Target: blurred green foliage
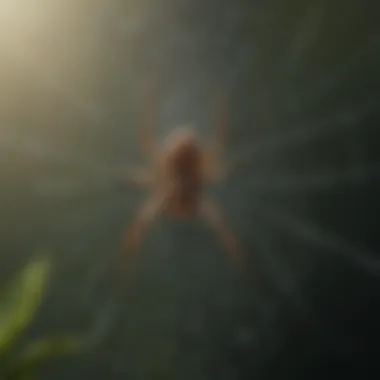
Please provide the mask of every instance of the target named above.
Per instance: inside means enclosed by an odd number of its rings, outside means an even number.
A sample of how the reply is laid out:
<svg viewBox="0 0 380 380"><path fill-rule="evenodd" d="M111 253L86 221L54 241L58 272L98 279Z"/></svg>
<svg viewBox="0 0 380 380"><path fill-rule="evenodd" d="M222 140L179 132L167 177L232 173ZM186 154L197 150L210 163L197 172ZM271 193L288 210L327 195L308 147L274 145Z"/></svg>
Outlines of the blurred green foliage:
<svg viewBox="0 0 380 380"><path fill-rule="evenodd" d="M40 257L26 266L8 285L0 294L0 378L7 380L35 379L39 371L47 360L55 356L70 355L75 354L80 352L80 344L77 339L69 337L56 337L43 339L30 343L25 347L16 347L22 334L32 321L39 306L42 300L47 283L50 269L50 263L46 258Z"/></svg>

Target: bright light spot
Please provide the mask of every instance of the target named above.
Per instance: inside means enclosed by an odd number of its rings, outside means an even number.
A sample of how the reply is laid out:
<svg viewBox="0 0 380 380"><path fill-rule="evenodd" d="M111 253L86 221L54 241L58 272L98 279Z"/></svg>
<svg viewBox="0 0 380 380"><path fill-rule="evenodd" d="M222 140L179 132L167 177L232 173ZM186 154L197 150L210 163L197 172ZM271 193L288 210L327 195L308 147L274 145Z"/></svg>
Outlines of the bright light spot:
<svg viewBox="0 0 380 380"><path fill-rule="evenodd" d="M12 44L19 48L29 43L37 43L34 39L35 34L45 29L49 20L49 14L51 10L48 6L49 2L45 0L28 0L24 1L18 0L0 0L0 43L9 45Z"/></svg>

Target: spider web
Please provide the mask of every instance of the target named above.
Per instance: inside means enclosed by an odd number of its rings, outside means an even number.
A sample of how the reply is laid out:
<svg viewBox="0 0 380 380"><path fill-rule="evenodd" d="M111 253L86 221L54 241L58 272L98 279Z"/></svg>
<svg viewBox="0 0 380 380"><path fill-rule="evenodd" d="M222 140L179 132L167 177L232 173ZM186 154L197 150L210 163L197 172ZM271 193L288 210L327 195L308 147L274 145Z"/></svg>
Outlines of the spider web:
<svg viewBox="0 0 380 380"><path fill-rule="evenodd" d="M313 220L313 214L300 209L296 202L309 205L317 199L320 207L320 199L338 191L343 198L345 193L357 189L364 194L366 189L379 184L379 158L367 159L365 134L374 134L370 119L378 115L379 103L378 78L374 78L371 90L363 95L342 96L343 100L316 115L305 110L345 85L355 74L360 77L366 69L380 54L379 35L373 32L363 39L357 48L340 58L333 69L320 69L313 78L311 70L309 83L302 88L291 88L291 78L297 75L299 68L321 33L327 8L324 2L315 3L308 8L285 50L285 55L264 86L269 95L267 112L264 107L259 118L248 115L244 124L260 124L252 143L244 139L244 131L251 133L247 126L236 125L236 132L230 132L241 144L231 150L230 155L238 157L242 165L233 176L222 195L225 203L231 203L231 215L235 207L246 211L241 215L235 214L231 220L244 219L239 230L243 238L251 234L250 229L262 223L267 227L254 234L252 248L247 240L251 256L257 255L271 283L302 317L309 320L311 314L321 331L325 328L307 295L302 290L303 276L307 276L323 254L335 254L341 262L366 276L376 278L379 274L379 259L376 248L367 247L365 242L358 243L352 236L339 233ZM123 294L113 294L108 300L103 312L99 311L98 298L110 267L110 258L100 254L90 259L92 264L87 266L89 251L110 248L100 236L106 229L116 242L124 211L131 215L134 209L131 205L121 207L125 194L115 191L114 181L123 173L124 163L119 160L104 162L100 157L82 156L76 151L68 151L46 140L5 127L0 134L0 143L3 151L18 152L37 162L55 162L74 168L77 175L35 178L32 183L32 190L41 198L82 199L91 194L94 200L82 203L76 200L75 206L63 211L55 228L66 232L61 238L61 250L68 253L59 263L67 269L82 264L81 289L77 296L78 303L85 299L94 315L92 321L95 327L91 334L92 344L96 346L115 329L115 320L120 317L119 306L125 301ZM32 75L50 92L63 99L94 128L105 129L113 115L72 90L47 64L42 68L40 62L34 64L19 52L13 58L14 62ZM304 274L299 271L293 261L283 254L273 238L279 232L318 249L303 267ZM299 169L297 154L318 144L331 154L331 141L339 141L345 148L338 147L331 159L331 165L325 165L322 151L318 150L314 158L304 154L305 169ZM251 60L239 58L235 67L230 70L233 84L237 89L244 77ZM255 307L262 310L262 319L258 322L265 334L271 329L264 326L276 314L276 308L267 308L258 294ZM258 28L258 35L277 37L270 20L277 17L274 5L272 16ZM157 232L152 234L160 251L175 251L162 231L162 239ZM177 92L172 98L168 95L167 103L172 104L161 119L170 119L170 113L181 104ZM338 350L350 344L331 333L331 344ZM231 47L234 33L239 26L237 20L224 44ZM252 96L252 102L264 100L261 86ZM228 195L234 193L233 186L240 187L241 199L229 199ZM90 220L99 220L86 231L82 225ZM287 102L289 109L277 103L274 95ZM197 107L197 99L192 98L193 109ZM165 65L157 58L157 68ZM155 247L149 246L145 251L154 251ZM182 105L188 100L184 95ZM200 287L199 294L206 290ZM247 52L241 48L242 56ZM244 176L244 169L250 175Z"/></svg>

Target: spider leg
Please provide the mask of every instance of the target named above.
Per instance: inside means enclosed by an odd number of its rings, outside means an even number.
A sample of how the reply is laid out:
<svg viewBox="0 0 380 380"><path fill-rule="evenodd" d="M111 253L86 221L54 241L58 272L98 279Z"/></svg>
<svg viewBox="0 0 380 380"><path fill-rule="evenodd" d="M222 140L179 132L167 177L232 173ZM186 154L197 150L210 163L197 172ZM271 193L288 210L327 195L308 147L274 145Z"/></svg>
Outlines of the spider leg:
<svg viewBox="0 0 380 380"><path fill-rule="evenodd" d="M218 158L224 153L224 149L226 144L227 129L228 117L228 107L227 96L225 92L219 91L213 100L214 126L214 138L212 142L210 147L213 152Z"/></svg>
<svg viewBox="0 0 380 380"><path fill-rule="evenodd" d="M222 156L224 153L226 142L227 118L227 97L225 93L221 91L219 91L213 101L214 125L214 136L208 147L206 148L204 158L204 168L205 178L210 181L217 181L225 178L230 173L230 165L222 162Z"/></svg>
<svg viewBox="0 0 380 380"><path fill-rule="evenodd" d="M136 185L141 187L145 187L152 186L154 183L154 173L150 170L146 168L140 167L132 167L128 169L127 168L124 178L124 183L132 183Z"/></svg>
<svg viewBox="0 0 380 380"><path fill-rule="evenodd" d="M166 199L163 197L152 197L144 202L134 219L131 225L126 230L123 240L122 248L124 259L123 268L125 264L129 270L134 266L136 258L136 252L140 246L143 236L147 229L152 223L159 213L163 211L166 204Z"/></svg>
<svg viewBox="0 0 380 380"><path fill-rule="evenodd" d="M154 130L155 118L157 102L157 97L155 94L153 85L148 83L145 86L143 98L141 103L139 127L141 146L142 151L149 159L153 160L155 155L155 143Z"/></svg>
<svg viewBox="0 0 380 380"><path fill-rule="evenodd" d="M213 158L207 151L203 158L203 176L206 181L213 182L218 182L226 179L236 168L238 163L237 160L230 160L226 162L221 162L222 160Z"/></svg>
<svg viewBox="0 0 380 380"><path fill-rule="evenodd" d="M232 231L228 228L220 211L218 206L210 199L204 199L201 206L201 213L202 215L217 235L226 252L229 261L243 274L245 270L244 266L245 260L244 253L239 243L237 238Z"/></svg>

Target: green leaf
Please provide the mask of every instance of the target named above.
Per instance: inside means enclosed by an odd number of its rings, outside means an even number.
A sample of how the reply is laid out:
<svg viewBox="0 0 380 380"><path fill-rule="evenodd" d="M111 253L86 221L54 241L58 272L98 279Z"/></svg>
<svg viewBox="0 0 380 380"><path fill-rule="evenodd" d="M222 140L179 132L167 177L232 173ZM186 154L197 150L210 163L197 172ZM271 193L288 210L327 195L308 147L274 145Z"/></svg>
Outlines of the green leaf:
<svg viewBox="0 0 380 380"><path fill-rule="evenodd" d="M19 364L22 365L32 366L39 365L43 363L52 357L56 357L68 355L76 355L82 352L82 345L80 341L76 338L64 337L58 337L56 338L50 338L39 340L29 345L17 359Z"/></svg>
<svg viewBox="0 0 380 380"><path fill-rule="evenodd" d="M33 376L37 374L39 369L51 359L51 358L78 354L82 352L82 344L78 339L67 337L58 337L56 338L50 338L42 339L32 343L23 350L20 355L15 357L8 369L7 374L9 379L18 379L23 378L26 376Z"/></svg>
<svg viewBox="0 0 380 380"><path fill-rule="evenodd" d="M0 297L0 355L7 351L24 329L30 323L34 316L35 312L39 305L43 295L50 267L49 262L43 258L38 258L25 267L17 277L12 280Z"/></svg>

